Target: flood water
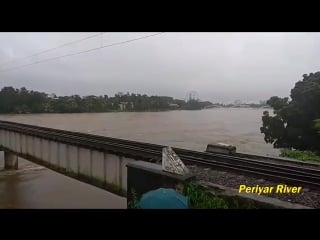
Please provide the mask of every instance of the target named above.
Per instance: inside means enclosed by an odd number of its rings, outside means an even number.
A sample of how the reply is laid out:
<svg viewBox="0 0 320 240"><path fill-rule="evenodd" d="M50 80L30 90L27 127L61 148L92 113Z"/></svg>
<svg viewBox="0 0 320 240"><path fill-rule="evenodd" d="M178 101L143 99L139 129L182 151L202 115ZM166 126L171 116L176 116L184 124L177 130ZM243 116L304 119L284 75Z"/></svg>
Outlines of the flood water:
<svg viewBox="0 0 320 240"><path fill-rule="evenodd" d="M68 130L119 138L134 140L190 149L204 151L208 143L222 142L237 146L237 152L243 152L278 156L279 150L273 149L272 145L265 143L259 128L262 124L261 117L264 109L232 108L218 108L195 111L144 112L94 113L72 114L37 114L15 115L0 115L0 120L4 120ZM89 185L75 180L34 164L27 161L19 161L19 170L11 173L5 172L0 172L0 208L126 208L126 199ZM0 170L3 164L3 155L0 154Z"/></svg>

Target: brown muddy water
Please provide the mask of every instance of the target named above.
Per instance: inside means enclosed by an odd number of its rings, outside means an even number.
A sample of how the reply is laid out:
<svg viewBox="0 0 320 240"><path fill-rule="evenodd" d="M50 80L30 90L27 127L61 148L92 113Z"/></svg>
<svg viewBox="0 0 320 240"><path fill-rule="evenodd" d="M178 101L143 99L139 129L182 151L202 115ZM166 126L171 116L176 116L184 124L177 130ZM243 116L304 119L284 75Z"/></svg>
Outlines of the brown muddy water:
<svg viewBox="0 0 320 240"><path fill-rule="evenodd" d="M15 115L0 115L0 120L4 120L68 130L113 137L185 148L195 150L204 151L208 143L221 142L236 145L237 151L276 156L280 153L270 145L265 143L259 129L262 123L261 119L264 109L223 108L195 111L144 112L94 113L72 114L37 114ZM0 172L0 208L126 208L126 199L97 188L62 175L24 160L19 160L19 170L11 172ZM3 169L3 153L0 153L0 169Z"/></svg>

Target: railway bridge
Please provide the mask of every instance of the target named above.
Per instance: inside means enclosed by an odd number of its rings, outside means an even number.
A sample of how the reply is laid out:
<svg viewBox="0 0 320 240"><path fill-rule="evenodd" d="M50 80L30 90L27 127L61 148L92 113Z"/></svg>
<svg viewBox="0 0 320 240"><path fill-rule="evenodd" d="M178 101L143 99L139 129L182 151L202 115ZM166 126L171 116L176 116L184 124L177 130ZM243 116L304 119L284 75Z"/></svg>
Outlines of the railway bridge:
<svg viewBox="0 0 320 240"><path fill-rule="evenodd" d="M101 188L122 196L126 196L127 188L127 165L139 160L156 163L160 163L162 159L162 149L166 146L120 139L69 131L5 121L0 121L0 150L5 151L5 168L10 169L14 169L18 168L18 156L46 167L60 173ZM267 161L264 159L249 159L249 155L243 155L236 154L230 155L218 153L201 152L176 148L172 148L184 163L201 165L219 170L236 172L245 175L254 175L261 177L289 183L297 183L320 189L320 172L319 168L310 168L310 166L301 166L297 164L293 164L289 161Z"/></svg>
<svg viewBox="0 0 320 240"><path fill-rule="evenodd" d="M76 179L107 190L122 196L126 196L127 184L127 172L126 165L131 162L138 160L150 159L147 153L143 155L133 146L124 146L113 139L93 135L35 126L11 122L0 121L0 150L4 151L4 165L5 169L18 169L18 157L20 157L48 168L55 171Z"/></svg>

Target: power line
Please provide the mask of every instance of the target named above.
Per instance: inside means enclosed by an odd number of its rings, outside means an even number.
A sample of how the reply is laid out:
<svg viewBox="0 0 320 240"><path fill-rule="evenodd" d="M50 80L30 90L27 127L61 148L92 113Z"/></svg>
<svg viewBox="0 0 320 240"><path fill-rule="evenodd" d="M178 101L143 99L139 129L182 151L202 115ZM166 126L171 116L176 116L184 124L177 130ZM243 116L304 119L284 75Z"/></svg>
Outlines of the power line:
<svg viewBox="0 0 320 240"><path fill-rule="evenodd" d="M158 33L141 37L128 40L111 44L102 46L79 52L70 54L68 54L56 57L44 59L45 60L35 62L30 64L26 64L21 66L16 67L7 69L0 71L0 73L9 71L22 68L25 67L40 63L45 62L51 61L66 57L78 55L80 54L89 52L104 48L111 47L111 46L120 45L135 41L140 40L146 38L152 37L158 35L165 33L163 32L159 33Z"/></svg>
<svg viewBox="0 0 320 240"><path fill-rule="evenodd" d="M105 33L101 33L93 35L77 40L73 41L60 45L56 47L45 50L31 55L16 59L6 62L0 65L0 67L7 65L11 63L26 59L40 55L44 53L46 53L57 49L63 47L76 43L87 40L88 39L93 38L99 36L103 36L101 35Z"/></svg>

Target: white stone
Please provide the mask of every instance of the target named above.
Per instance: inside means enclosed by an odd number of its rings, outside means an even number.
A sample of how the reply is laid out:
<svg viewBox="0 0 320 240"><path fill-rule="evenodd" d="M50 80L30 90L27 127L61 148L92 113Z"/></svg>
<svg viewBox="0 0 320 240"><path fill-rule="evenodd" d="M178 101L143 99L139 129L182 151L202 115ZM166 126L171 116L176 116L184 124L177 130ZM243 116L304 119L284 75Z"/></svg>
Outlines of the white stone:
<svg viewBox="0 0 320 240"><path fill-rule="evenodd" d="M189 170L184 164L178 156L172 149L171 147L166 147L162 149L162 170L165 171L176 174L181 175L183 175L189 173Z"/></svg>

